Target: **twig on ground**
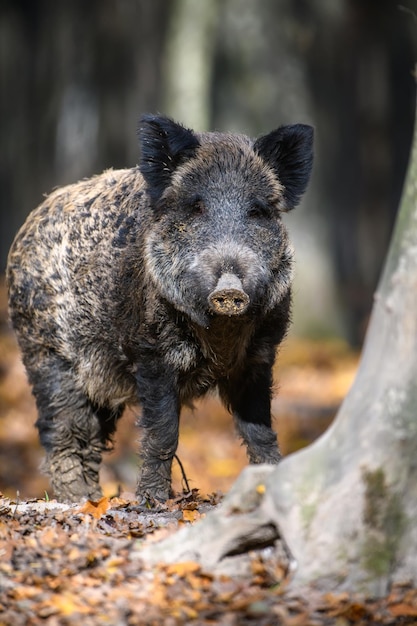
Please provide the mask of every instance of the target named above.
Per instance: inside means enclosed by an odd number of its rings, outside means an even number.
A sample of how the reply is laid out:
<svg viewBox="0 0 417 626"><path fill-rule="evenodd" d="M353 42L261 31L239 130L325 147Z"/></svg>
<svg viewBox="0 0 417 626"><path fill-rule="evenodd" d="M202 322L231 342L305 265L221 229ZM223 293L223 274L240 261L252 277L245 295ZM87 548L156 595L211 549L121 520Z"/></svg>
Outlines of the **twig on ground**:
<svg viewBox="0 0 417 626"><path fill-rule="evenodd" d="M183 493L190 493L191 491L185 471L182 463L179 458L177 454L175 454L174 457L176 460L180 468L182 476L183 488ZM185 488L184 490L184 486L185 484Z"/></svg>

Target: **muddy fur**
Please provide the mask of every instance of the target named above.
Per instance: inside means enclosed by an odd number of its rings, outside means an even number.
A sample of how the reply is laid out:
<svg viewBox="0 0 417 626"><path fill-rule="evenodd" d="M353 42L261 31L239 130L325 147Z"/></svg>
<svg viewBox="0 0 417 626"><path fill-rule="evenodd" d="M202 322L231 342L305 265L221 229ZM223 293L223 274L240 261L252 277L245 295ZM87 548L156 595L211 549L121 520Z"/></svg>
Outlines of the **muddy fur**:
<svg viewBox="0 0 417 626"><path fill-rule="evenodd" d="M272 370L277 347L286 333L289 318L292 252L281 214L295 206L306 187L312 164L312 129L302 125L282 127L254 142L245 136L216 133L195 133L164 117L145 116L140 131L141 167L105 173L53 192L29 217L18 233L10 251L7 272L10 312L37 405L39 437L46 451L45 467L57 498L76 501L83 497L97 499L101 493L98 481L99 464L126 404L141 404L144 437L141 445L142 468L137 491L139 497L164 501L171 493L171 461L177 448L180 407L217 386L221 399L232 413L238 432L246 445L250 462L279 462L280 455L270 413ZM224 273L235 275L250 304L242 315L218 315L210 309L208 298Z"/></svg>

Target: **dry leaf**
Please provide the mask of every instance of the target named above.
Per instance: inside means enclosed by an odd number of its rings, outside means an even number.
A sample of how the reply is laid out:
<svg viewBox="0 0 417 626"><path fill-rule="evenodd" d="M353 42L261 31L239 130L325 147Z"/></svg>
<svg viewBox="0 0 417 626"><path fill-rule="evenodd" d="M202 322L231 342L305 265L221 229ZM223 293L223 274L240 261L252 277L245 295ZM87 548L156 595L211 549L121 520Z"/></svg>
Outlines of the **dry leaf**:
<svg viewBox="0 0 417 626"><path fill-rule="evenodd" d="M183 520L189 522L193 522L197 520L201 517L201 514L196 510L183 509L182 514Z"/></svg>
<svg viewBox="0 0 417 626"><path fill-rule="evenodd" d="M9 541L5 541L1 540L0 543L0 562L3 563L10 561L11 558L13 553L13 544Z"/></svg>
<svg viewBox="0 0 417 626"><path fill-rule="evenodd" d="M98 501L96 502L88 500L80 509L75 512L77 513L88 514L92 515L95 519L99 519L106 513L109 508L110 504L109 498L103 497Z"/></svg>
<svg viewBox="0 0 417 626"><path fill-rule="evenodd" d="M12 590L11 594L14 599L18 601L27 599L38 595L39 591L38 589L32 586L19 586Z"/></svg>
<svg viewBox="0 0 417 626"><path fill-rule="evenodd" d="M182 578L192 573L200 572L201 566L197 562L191 561L186 561L184 562L176 563L167 566L165 570L168 575L175 575Z"/></svg>
<svg viewBox="0 0 417 626"><path fill-rule="evenodd" d="M68 616L74 613L90 613L91 609L87 607L80 605L77 596L71 593L66 593L54 594L47 604L52 607L56 609L59 613L65 616Z"/></svg>
<svg viewBox="0 0 417 626"><path fill-rule="evenodd" d="M77 547L72 547L69 552L68 551L67 557L69 561L74 561L80 558L82 554L79 548Z"/></svg>
<svg viewBox="0 0 417 626"><path fill-rule="evenodd" d="M407 617L405 616L413 617L417 617L417 606L403 603L398 603L400 604L395 604L387 607L391 614L397 617Z"/></svg>

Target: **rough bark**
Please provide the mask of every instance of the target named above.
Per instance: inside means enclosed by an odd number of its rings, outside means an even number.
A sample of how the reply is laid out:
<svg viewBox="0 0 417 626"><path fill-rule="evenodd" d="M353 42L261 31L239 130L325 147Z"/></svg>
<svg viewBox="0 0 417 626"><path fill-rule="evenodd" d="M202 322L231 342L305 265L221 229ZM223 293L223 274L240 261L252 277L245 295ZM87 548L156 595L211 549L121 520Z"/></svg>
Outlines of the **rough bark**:
<svg viewBox="0 0 417 626"><path fill-rule="evenodd" d="M248 468L219 510L209 514L203 522L145 553L146 557L172 561L193 558L211 566L225 556L262 544L255 528L269 529L264 544L280 535L297 564L293 581L297 584L315 583L325 589L338 588L383 596L392 582L410 581L417 586L417 372L417 131L415 131L413 151L396 227L375 302L359 369L355 382L330 429L312 445L282 461L276 468Z"/></svg>
<svg viewBox="0 0 417 626"><path fill-rule="evenodd" d="M313 445L288 459L278 468L268 491L265 503L298 564L296 578L300 582L321 581L325 586L334 585L383 595L392 581L410 580L417 584L417 466L416 462L417 438L417 134L415 130L413 151L396 227L375 302L357 377L331 428Z"/></svg>

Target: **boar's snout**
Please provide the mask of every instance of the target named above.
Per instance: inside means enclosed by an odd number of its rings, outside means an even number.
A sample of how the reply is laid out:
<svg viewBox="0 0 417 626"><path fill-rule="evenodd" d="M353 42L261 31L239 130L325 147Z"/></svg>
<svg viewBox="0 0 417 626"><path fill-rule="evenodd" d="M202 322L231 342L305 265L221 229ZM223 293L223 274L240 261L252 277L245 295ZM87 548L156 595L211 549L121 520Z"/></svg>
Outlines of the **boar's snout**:
<svg viewBox="0 0 417 626"><path fill-rule="evenodd" d="M248 307L250 299L243 289L240 279L235 274L225 273L221 275L214 290L209 294L208 299L210 309L216 314L232 316L233 315L239 315L245 312Z"/></svg>

